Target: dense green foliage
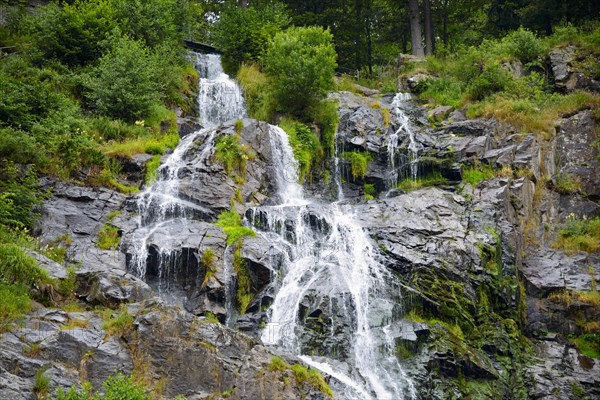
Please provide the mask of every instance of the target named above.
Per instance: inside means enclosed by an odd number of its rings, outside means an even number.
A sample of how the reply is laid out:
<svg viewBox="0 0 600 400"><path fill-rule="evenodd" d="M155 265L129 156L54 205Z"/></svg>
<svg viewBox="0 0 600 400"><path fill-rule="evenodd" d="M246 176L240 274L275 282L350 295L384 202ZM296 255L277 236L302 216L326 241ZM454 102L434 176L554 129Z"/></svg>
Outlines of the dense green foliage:
<svg viewBox="0 0 600 400"><path fill-rule="evenodd" d="M86 86L89 91L85 94L89 101L89 105L99 114L130 122L147 117L153 104L159 100L160 96L158 81L160 71L149 49L140 42L123 37L115 40L109 51L102 56L85 81Z"/></svg>
<svg viewBox="0 0 600 400"><path fill-rule="evenodd" d="M279 110L301 116L302 111L317 104L320 99L324 97L327 91L333 88L333 78L336 66L336 54L332 42L331 32L315 27L297 28L293 27L276 35L270 44L264 59L266 73L273 78L272 83Z"/></svg>
<svg viewBox="0 0 600 400"><path fill-rule="evenodd" d="M91 387L87 386L82 389L77 389L76 387L72 387L66 391L58 388L57 400L147 400L150 398L146 393L146 389L135 382L132 377L118 372L108 378L103 385L103 390L93 393Z"/></svg>
<svg viewBox="0 0 600 400"><path fill-rule="evenodd" d="M8 23L0 28L0 45L16 45L16 51L0 55L0 157L21 164L35 164L38 171L67 178L77 175L81 168L88 168L85 179L91 184L109 186L127 192L135 190L118 183L118 161L111 159L113 148L122 143L154 140L158 143L175 130L175 115L166 108L177 104L185 109L191 108L183 95L193 90L197 73L183 61L180 39L204 24L201 13L188 15L199 7L190 1L158 0L146 1L78 0L67 4L50 4L36 7L36 13L28 13L17 5L9 9ZM165 123L169 128L164 132Z"/></svg>
<svg viewBox="0 0 600 400"><path fill-rule="evenodd" d="M227 174L232 177L240 181L244 180L246 176L246 165L248 160L254 157L247 145L239 143L240 137L237 133L233 135L223 135L218 138L215 147L215 160L222 164Z"/></svg>
<svg viewBox="0 0 600 400"><path fill-rule="evenodd" d="M291 146L295 157L298 161L299 167L299 181L303 182L308 179L310 181L312 168L319 164L323 155L323 150L318 138L310 129L309 127L303 124L287 118L283 118L280 122L280 126L288 134L290 146Z"/></svg>
<svg viewBox="0 0 600 400"><path fill-rule="evenodd" d="M241 239L245 237L255 237L256 233L250 228L243 226L241 217L237 212L232 210L233 211L225 211L219 214L217 222L215 224L223 229L227 237L227 245L230 246L236 243Z"/></svg>
<svg viewBox="0 0 600 400"><path fill-rule="evenodd" d="M594 26L579 30L570 26L563 28L557 28L551 37L539 37L529 31L520 29L496 40L486 40L479 46L462 47L455 52L444 57L429 58L423 63L408 64L401 69L401 75L408 76L417 71L427 73L430 77L419 84L417 90L421 98L432 103L466 108L468 117L494 117L502 121L508 122L521 129L538 132L548 132L553 129L554 121L564 114L572 113L583 108L599 108L600 98L590 93L578 91L564 95L556 93L546 75L542 73L544 60L554 46L573 44L579 47L580 61L578 66L592 77L600 77L599 71L595 71L596 58L600 53L600 28ZM521 62L523 66L523 72L512 74L508 65L516 61Z"/></svg>
<svg viewBox="0 0 600 400"><path fill-rule="evenodd" d="M347 160L351 163L351 170L352 176L355 180L364 178L366 174L368 166L372 156L369 152L351 151L353 152L345 152L341 154L341 157Z"/></svg>
<svg viewBox="0 0 600 400"><path fill-rule="evenodd" d="M260 60L265 53L270 40L289 24L290 20L282 3L274 2L267 2L267 3L243 8L233 5L229 5L221 12L220 17L213 27L211 33L216 46L222 51L224 56L223 61L226 71L235 72L243 62L256 61Z"/></svg>

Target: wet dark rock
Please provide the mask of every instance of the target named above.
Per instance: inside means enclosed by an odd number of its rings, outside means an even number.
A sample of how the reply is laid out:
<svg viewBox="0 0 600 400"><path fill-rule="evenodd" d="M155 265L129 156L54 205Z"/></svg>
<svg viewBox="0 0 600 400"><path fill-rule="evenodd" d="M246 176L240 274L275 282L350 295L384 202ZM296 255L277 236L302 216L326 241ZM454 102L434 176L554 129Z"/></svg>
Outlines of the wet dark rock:
<svg viewBox="0 0 600 400"><path fill-rule="evenodd" d="M180 137L182 138L203 128L199 121L197 119L193 118L178 117L177 121L178 123L178 132Z"/></svg>
<svg viewBox="0 0 600 400"><path fill-rule="evenodd" d="M576 65L579 58L578 49L574 46L569 46L562 48L556 48L550 52L549 58L549 62L554 79L555 86L562 92L570 92L579 89L588 90L594 92L600 92L600 82L597 81L584 74Z"/></svg>
<svg viewBox="0 0 600 400"><path fill-rule="evenodd" d="M65 246L62 239L67 236L72 243L67 246L67 257L74 262L80 262L84 268L102 269L107 267L118 268L122 267L124 259L115 251L108 251L100 250L96 245L98 232L105 223L108 214L120 210L126 198L124 195L105 188L96 189L78 186L67 183L46 180L43 185L52 191L52 197L44 202L40 219L36 224L35 231L43 244L56 244Z"/></svg>
<svg viewBox="0 0 600 400"><path fill-rule="evenodd" d="M596 140L596 133L597 125L594 120L592 111L587 110L570 117L561 120L559 129L556 136L556 152L559 168L558 173L567 175L566 179L577 179L581 183L583 191L587 196L596 199L600 198L600 166L598 162L598 157L599 151L597 146L589 145Z"/></svg>
<svg viewBox="0 0 600 400"><path fill-rule="evenodd" d="M173 398L177 395L184 395L190 398L202 398L219 395L224 391L234 389L230 398L236 399L263 398L295 398L322 399L327 397L308 383L300 384L292 378L287 385L282 382L282 376L292 374L286 371L271 371L268 367L272 358L278 355L262 346L253 339L222 326L155 302L129 305L129 312L136 318L132 328L123 335L107 336L101 325L101 319L94 313L67 313L49 310L27 316L22 328L12 333L0 333L0 394L3 399L32 399L36 372L45 370L44 374L50 378L50 395L54 396L57 389L80 385L88 379L97 391L106 378L118 371L128 374L134 369L134 359L143 363L143 370L137 370L151 386L160 384L166 397ZM87 324L80 328L69 328L66 324L69 319L86 320ZM32 343L38 343L39 351L30 354L26 351ZM292 363L300 361L286 356L287 362Z"/></svg>
<svg viewBox="0 0 600 400"><path fill-rule="evenodd" d="M583 393L590 399L600 398L600 365L598 361L582 355L570 346L551 341L541 341L536 345L538 360L526 369L531 376L529 394L530 398L555 400L564 399L580 399Z"/></svg>
<svg viewBox="0 0 600 400"><path fill-rule="evenodd" d="M148 154L136 154L131 157L124 157L119 159L122 166L121 172L125 175L125 179L131 184L135 185L139 187L144 182L146 170L146 165L148 161L152 159L153 156Z"/></svg>
<svg viewBox="0 0 600 400"><path fill-rule="evenodd" d="M198 149L208 137L208 132L196 138L196 145L191 147L184 157L187 163L180 173L180 183L179 190L181 198L211 210L216 214L229 209L236 192L238 186L221 165L214 160L214 155L202 163L199 158L200 154ZM240 143L248 146L254 155L247 162L245 182L241 185L241 196L245 202L254 204L274 193L274 177L272 167L272 158L270 146L268 123L247 119L244 122L244 128L239 132L240 138ZM234 122L218 127L216 137L235 134ZM237 211L245 212L245 207Z"/></svg>
<svg viewBox="0 0 600 400"><path fill-rule="evenodd" d="M85 270L76 272L76 295L83 298L90 304L114 308L123 303L130 303L139 302L153 298L154 294L151 289L145 282L122 270L118 269L111 270L93 271Z"/></svg>
<svg viewBox="0 0 600 400"><path fill-rule="evenodd" d="M428 118L433 121L436 122L440 122L444 120L453 110L454 108L450 106L439 106L434 108L427 113Z"/></svg>

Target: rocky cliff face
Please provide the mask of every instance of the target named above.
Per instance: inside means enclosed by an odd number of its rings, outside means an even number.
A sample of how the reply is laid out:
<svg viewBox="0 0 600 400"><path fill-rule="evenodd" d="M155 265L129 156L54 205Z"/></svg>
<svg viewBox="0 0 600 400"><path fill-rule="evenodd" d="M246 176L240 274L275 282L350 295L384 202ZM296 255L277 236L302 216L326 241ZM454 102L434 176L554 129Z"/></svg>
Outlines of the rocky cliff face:
<svg viewBox="0 0 600 400"><path fill-rule="evenodd" d="M352 178L350 161L340 160L345 198L376 247L377 257L398 281L394 322L389 325L395 346L393 350L417 388L419 399L481 398L600 399L600 362L579 352L570 340L599 329L600 307L591 297L600 278L600 256L596 253L568 253L553 247L559 230L568 219L600 216L600 174L597 141L598 124L593 110L583 110L558 120L554 132L546 137L516 130L510 125L487 119L467 120L462 113L446 110L429 111L416 101L402 102L402 111L408 116L414 138L401 135L395 148L409 161L411 140L418 145L417 170L420 178L436 173L446 179L436 186L406 192L389 183L390 141L400 126L390 117L394 111L393 96L364 97L344 92L331 94L339 103L340 126L336 144L339 151L366 151L372 156L364 178ZM195 212L185 228L173 221L157 227L147 242L148 248L171 248L179 250L172 274L162 274L152 268L156 255L149 250L147 283L131 275L131 237L139 221L135 201L114 192L47 181L53 196L45 203L37 234L48 244L66 234L73 238L67 260L82 264L75 275L75 298L81 307L75 312L39 306L17 330L0 335L0 399L34 399L35 373L44 369L52 388L75 386L88 379L96 389L115 370L133 374L168 399L182 393L190 399L229 397L243 399L326 398L319 388L286 369L270 368L276 352L259 343L289 249L272 243L267 234L244 240L236 255L223 229L214 224L219 213L233 206L259 231L267 219L252 207L275 203L273 156L266 123L246 119L238 136L253 152L243 184L235 181L213 157L199 161L198 154L203 138L185 154L186 166L180 170L180 194ZM348 346L350 325L332 331L341 314L332 304L342 304L323 284L323 292L307 292L301 303L302 346L318 355L337 345L341 361ZM248 307L229 328L215 322L211 314L224 324L232 315L231 298L241 283L228 284L234 257L247 267L251 298ZM550 57L557 85L569 91L584 84L569 65L569 49ZM106 223L116 226L123 239L118 251L97 249L98 230ZM317 206L305 213L309 228L325 238L331 232ZM472 185L462 181L466 169L479 167L484 162L496 172ZM336 198L335 182L319 182L305 188L321 199ZM71 278L64 267L34 253L42 266L63 282ZM233 135L238 128L231 122L216 129L216 136ZM284 217L278 229L291 235L296 220ZM364 201L364 183L376 187L376 199ZM128 322L117 330L109 322L120 315ZM564 190L564 177L580 183L574 190ZM214 257L209 266L203 257L209 250ZM302 363L294 357L283 355L288 363ZM337 379L328 378L335 389Z"/></svg>

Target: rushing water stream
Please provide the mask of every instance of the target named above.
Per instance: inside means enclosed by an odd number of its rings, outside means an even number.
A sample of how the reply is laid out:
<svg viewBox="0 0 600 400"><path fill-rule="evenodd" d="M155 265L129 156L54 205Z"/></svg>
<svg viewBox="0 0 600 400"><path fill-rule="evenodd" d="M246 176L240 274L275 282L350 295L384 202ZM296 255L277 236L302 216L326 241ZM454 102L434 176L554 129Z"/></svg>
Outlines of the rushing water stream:
<svg viewBox="0 0 600 400"><path fill-rule="evenodd" d="M356 399L399 399L416 397L415 389L396 358L391 324L401 315L399 289L387 269L378 260L378 253L368 235L354 218L354 208L339 201L328 204L317 204L305 196L302 186L298 184L298 167L285 132L277 126L270 126L269 135L273 161L277 204L250 209L246 214L246 224L254 226L263 237L285 250L284 261L278 276L274 278L276 295L268 311L269 323L262 333L263 343L297 354L308 364L334 377L337 382L332 385L337 398ZM215 126L225 121L246 116L244 102L238 85L222 72L219 56L213 55L197 55L194 61L201 74L199 103L202 122L207 128L186 137L159 170L159 179L139 196L138 207L140 214L139 226L134 235L135 254L131 263L139 276L145 277L148 254L147 241L154 231L170 224L178 224L174 234L195 216L204 212L202 208L181 198L178 191L179 170L186 167L185 155L200 136L202 145L198 149L200 162L209 162L214 150ZM302 308L311 301L336 317L330 319L328 331L322 332L316 350L307 340ZM159 249L161 267L171 265L173 257L181 257L176 248ZM342 196L339 167L335 170L340 200ZM347 341L341 350L337 339Z"/></svg>

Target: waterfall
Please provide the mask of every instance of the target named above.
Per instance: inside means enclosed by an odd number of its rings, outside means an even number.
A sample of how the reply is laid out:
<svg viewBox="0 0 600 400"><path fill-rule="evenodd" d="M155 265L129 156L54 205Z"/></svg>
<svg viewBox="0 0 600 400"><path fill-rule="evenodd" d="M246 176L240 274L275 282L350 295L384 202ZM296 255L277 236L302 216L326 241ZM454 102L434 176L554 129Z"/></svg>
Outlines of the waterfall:
<svg viewBox="0 0 600 400"><path fill-rule="evenodd" d="M397 314L397 297L401 291L393 283L395 278L378 259L379 255L368 235L356 220L352 206L339 203L318 204L305 197L302 187L298 182L298 165L286 134L280 127L270 126L268 130L276 192L271 198L275 204L251 208L246 212L245 223L255 227L258 234L283 250L283 265L272 281L275 297L268 311L269 322L261 334L264 343L296 354L310 365L334 377L334 390L338 399L390 399L416 398L415 389L394 355L394 337L388 333ZM145 277L151 239L157 232L167 233L168 239L184 236L187 224L193 224L197 215L209 214L208 210L180 196L180 179L183 174L195 173L194 164L208 164L214 151L216 136L215 126L227 120L243 117L246 113L243 99L238 85L223 73L218 55L194 55L194 61L201 75L199 102L200 115L206 128L185 137L160 168L157 181L137 197L137 204L140 214L138 227L133 234L133 253L129 263L140 277ZM301 314L307 307L321 308L332 316L329 329L321 333L317 341L324 345L317 352L311 351L304 338L309 331ZM171 268L177 268L176 257L182 257L182 249L172 244L152 241L159 265L159 277L173 275ZM232 275L231 254L226 251L224 257L225 275ZM343 197L339 167L335 169L339 199ZM233 313L232 298L227 298L228 323ZM225 283L228 292L233 292L232 281Z"/></svg>
<svg viewBox="0 0 600 400"><path fill-rule="evenodd" d="M386 268L377 261L376 252L368 235L355 220L351 207L338 204L318 205L304 198L301 187L297 182L297 164L284 131L276 127L271 127L270 134L276 176L277 196L282 204L249 210L251 223L259 213L268 221L262 228L280 235L280 240L288 242L291 248L291 253L284 263L282 280L270 310L270 322L262 334L263 342L286 350L299 355L309 364L335 377L344 387L339 395L349 399L398 399L415 396L415 391L395 357L393 339L385 334L386 322L392 319L391 311L395 299L388 298L388 283L394 279ZM339 308L343 314L340 321L333 321L330 335L333 339L338 326L346 324L354 327L350 335L350 353L347 360L354 368L351 377L328 362L313 360L308 354L302 342L303 327L299 317L301 304L309 294L322 291L329 300L329 309ZM320 354L324 359L336 357L331 350L331 354ZM293 225L293 233L281 227Z"/></svg>
<svg viewBox="0 0 600 400"><path fill-rule="evenodd" d="M400 179L406 176L410 176L414 180L416 180L418 175L418 156L422 146L416 141L414 131L411 126L409 117L402 109L402 104L412 98L409 93L397 93L394 98L391 105L395 123L399 128L390 136L387 147L389 172L388 177L388 185L391 189L396 186ZM409 157L406 159L399 150L401 138L408 136L409 143L408 148ZM407 166L411 175L409 175L401 170Z"/></svg>
<svg viewBox="0 0 600 400"><path fill-rule="evenodd" d="M193 60L196 67L200 74L199 95L200 122L205 126L216 126L221 123L230 120L238 118L242 118L246 116L246 108L244 98L241 89L238 84L234 81L223 71L221 63L221 56L213 54L200 54L196 53Z"/></svg>
<svg viewBox="0 0 600 400"><path fill-rule="evenodd" d="M192 53L191 58L200 74L198 103L201 120L205 128L184 137L174 151L159 168L157 181L142 192L137 198L137 208L140 214L138 225L132 236L131 260L127 264L140 278L146 277L148 261L150 256L149 247L150 238L158 232L167 232L170 238L180 237L192 220L211 214L209 210L184 198L179 191L181 174L190 169L185 157L192 151L200 153L193 159L196 164L208 164L214 150L216 132L214 128L221 123L237 118L242 118L246 115L245 104L240 87L223 72L219 55ZM173 274L173 270L181 259L181 249L166 242L163 246L153 249L156 253L159 280L158 287L159 292L163 289L162 278Z"/></svg>

